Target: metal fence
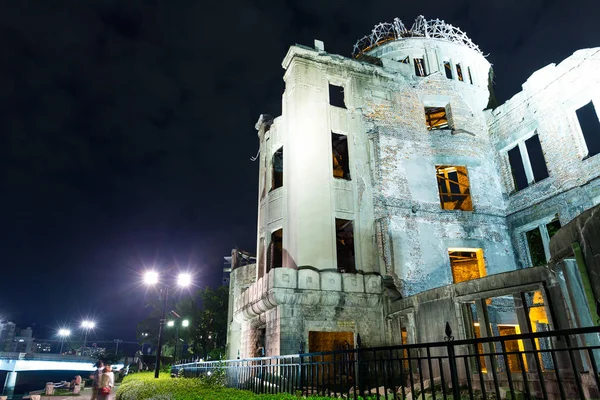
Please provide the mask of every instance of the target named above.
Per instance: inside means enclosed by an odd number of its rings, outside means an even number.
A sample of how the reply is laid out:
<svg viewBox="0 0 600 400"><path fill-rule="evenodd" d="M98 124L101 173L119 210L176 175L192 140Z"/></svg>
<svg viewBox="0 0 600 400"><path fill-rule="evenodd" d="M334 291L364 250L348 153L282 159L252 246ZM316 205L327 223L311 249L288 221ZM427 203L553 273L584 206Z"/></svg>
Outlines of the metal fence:
<svg viewBox="0 0 600 400"><path fill-rule="evenodd" d="M358 337L356 349L282 356L219 361L186 363L173 366L172 373L196 378L201 375L224 374L228 386L260 393L299 392L305 395L315 394L356 399L361 395L379 399L519 399L600 399L600 327L593 327L559 331L552 331L454 341L448 325L444 342L370 348L362 348Z"/></svg>

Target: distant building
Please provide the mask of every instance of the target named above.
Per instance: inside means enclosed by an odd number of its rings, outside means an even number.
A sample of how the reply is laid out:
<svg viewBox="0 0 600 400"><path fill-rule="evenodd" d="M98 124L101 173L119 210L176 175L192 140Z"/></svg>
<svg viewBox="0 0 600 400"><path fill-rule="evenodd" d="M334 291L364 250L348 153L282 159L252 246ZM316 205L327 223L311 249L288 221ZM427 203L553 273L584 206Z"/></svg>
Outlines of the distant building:
<svg viewBox="0 0 600 400"><path fill-rule="evenodd" d="M52 349L52 347L51 343L43 342L37 342L39 343L34 343L33 350L36 353L50 353Z"/></svg>
<svg viewBox="0 0 600 400"><path fill-rule="evenodd" d="M0 350L6 352L12 351L12 344L15 337L16 331L16 324L12 322L7 322L1 323L0 321Z"/></svg>

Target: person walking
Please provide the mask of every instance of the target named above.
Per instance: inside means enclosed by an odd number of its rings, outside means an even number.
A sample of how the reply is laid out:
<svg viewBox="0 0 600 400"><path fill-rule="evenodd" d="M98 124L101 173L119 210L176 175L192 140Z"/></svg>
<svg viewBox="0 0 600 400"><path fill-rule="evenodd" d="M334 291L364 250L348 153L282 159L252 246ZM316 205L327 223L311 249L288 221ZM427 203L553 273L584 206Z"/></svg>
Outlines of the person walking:
<svg viewBox="0 0 600 400"><path fill-rule="evenodd" d="M99 360L96 364L97 369L91 377L92 379L92 391L91 400L98 400L98 389L100 384L100 380L103 374L104 366L103 362Z"/></svg>
<svg viewBox="0 0 600 400"><path fill-rule="evenodd" d="M98 390L98 400L108 400L113 386L114 386L114 374L110 365L107 365L104 369L104 371L100 379L100 382Z"/></svg>

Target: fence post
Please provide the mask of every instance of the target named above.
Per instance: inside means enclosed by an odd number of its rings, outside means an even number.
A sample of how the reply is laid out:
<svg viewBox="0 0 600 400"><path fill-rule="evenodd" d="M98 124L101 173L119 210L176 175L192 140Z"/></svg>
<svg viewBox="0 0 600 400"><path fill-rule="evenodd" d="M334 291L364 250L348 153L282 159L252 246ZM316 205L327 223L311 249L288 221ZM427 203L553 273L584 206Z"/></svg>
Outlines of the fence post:
<svg viewBox="0 0 600 400"><path fill-rule="evenodd" d="M451 378L453 398L456 400L460 400L460 391L455 351L453 343L454 338L452 335L452 330L450 326L449 322L446 322L445 333L446 335L444 339L447 343L447 348L448 360Z"/></svg>
<svg viewBox="0 0 600 400"><path fill-rule="evenodd" d="M359 333L358 335L357 333L357 360L356 375L358 386L359 395L361 396L364 395L364 387L363 374L361 373L362 353L362 340Z"/></svg>
<svg viewBox="0 0 600 400"><path fill-rule="evenodd" d="M305 394L304 393L304 389L303 391L304 386L304 382L303 361L303 356L302 356L304 352L304 342L300 341L299 358L299 370L300 368L299 375L299 388L301 392L301 395Z"/></svg>

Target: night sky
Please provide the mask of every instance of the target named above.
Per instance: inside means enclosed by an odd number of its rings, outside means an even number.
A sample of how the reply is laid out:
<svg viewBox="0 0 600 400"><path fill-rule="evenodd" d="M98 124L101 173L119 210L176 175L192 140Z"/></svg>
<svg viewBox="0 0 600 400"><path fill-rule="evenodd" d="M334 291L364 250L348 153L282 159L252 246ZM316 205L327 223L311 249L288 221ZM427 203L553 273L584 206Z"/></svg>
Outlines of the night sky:
<svg viewBox="0 0 600 400"><path fill-rule="evenodd" d="M591 0L404 1L354 0L241 0L219 1L165 0L6 0L0 8L0 222L0 315L24 326L35 324L36 337L50 337L57 326L90 316L98 320L97 338L135 340L135 326L144 316L145 292L138 273L151 264L194 269L197 286L220 284L222 259L235 246L255 252L258 166L249 160L259 149L254 125L260 113L280 115L283 86L281 62L289 46L297 43L312 46L314 38L322 39L328 52L350 56L353 44L379 22L391 22L397 15L410 27L416 15L442 19L464 30L494 64L497 97L501 103L512 96L531 73L552 62L559 62L578 49L600 45L599 5Z"/></svg>

